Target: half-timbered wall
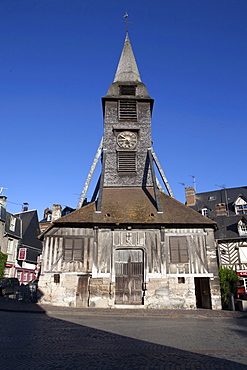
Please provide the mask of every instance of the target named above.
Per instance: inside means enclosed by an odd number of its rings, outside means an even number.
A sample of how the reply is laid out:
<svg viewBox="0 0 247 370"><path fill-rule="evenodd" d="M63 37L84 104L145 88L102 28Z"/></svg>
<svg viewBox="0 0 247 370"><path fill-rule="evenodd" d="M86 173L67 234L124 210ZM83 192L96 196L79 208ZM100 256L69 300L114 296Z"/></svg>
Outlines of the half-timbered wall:
<svg viewBox="0 0 247 370"><path fill-rule="evenodd" d="M243 239L238 241L234 240L218 241L218 252L219 262L222 267L231 268L237 271L238 270L247 270L247 240Z"/></svg>
<svg viewBox="0 0 247 370"><path fill-rule="evenodd" d="M121 297L116 297L115 292L122 290L127 298L123 298L123 303L136 302L136 298L128 301L128 292L124 291L125 280L130 282L127 271L134 271L139 276L132 280L138 283L138 289L133 286L136 296L140 297L139 304L143 304L149 307L188 308L196 308L194 277L206 277L210 279L212 299L218 302L220 300L218 283L215 279L217 272L217 264L214 243L213 230L195 229L137 229L129 228L123 229L97 228L62 228L52 229L47 234L45 241L43 271L46 276L45 292L46 300L49 289L49 284L54 287L51 300L59 304L63 299L62 295L66 296L68 301L72 305L88 304L97 307L106 307L113 306L121 302ZM82 285L84 290L89 292L86 300L82 295ZM59 284L54 279L55 274L60 274L61 278ZM135 261L135 255L142 256L142 260ZM70 283L74 285L73 287L66 283L66 279L70 279ZM127 260L120 261L118 256ZM82 276L86 276L82 284ZM80 303L78 297L83 297ZM125 256L124 250L129 251ZM67 296L71 294L70 301ZM128 256L133 260L128 261ZM89 285L85 289L85 283Z"/></svg>
<svg viewBox="0 0 247 370"><path fill-rule="evenodd" d="M94 238L94 229L72 228L59 228L54 230L46 237L45 241L43 263L43 272L79 272L88 273L92 271L92 258Z"/></svg>

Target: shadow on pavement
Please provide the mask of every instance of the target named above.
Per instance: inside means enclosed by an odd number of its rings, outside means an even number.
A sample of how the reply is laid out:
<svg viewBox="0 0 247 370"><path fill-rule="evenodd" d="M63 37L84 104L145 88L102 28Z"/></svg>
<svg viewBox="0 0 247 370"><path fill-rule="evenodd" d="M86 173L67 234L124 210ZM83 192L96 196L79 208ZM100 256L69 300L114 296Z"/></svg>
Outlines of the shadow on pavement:
<svg viewBox="0 0 247 370"><path fill-rule="evenodd" d="M35 315L25 311L19 312L15 311L11 312L0 310L0 328L1 332L0 339L0 362L2 370L41 369L137 369L235 369L246 369L246 365L235 362L182 350L166 346L143 341L101 330L50 317L42 309L34 312L40 312L44 315Z"/></svg>

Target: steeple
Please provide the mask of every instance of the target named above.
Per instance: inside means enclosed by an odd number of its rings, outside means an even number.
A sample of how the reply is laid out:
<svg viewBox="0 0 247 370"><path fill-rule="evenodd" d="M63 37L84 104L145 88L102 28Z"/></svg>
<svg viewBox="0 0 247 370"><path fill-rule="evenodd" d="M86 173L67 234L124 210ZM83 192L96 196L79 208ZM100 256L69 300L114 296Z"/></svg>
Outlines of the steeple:
<svg viewBox="0 0 247 370"><path fill-rule="evenodd" d="M119 62L115 76L114 81L115 82L141 82L141 80L137 65L131 45L128 34L126 34L125 42Z"/></svg>

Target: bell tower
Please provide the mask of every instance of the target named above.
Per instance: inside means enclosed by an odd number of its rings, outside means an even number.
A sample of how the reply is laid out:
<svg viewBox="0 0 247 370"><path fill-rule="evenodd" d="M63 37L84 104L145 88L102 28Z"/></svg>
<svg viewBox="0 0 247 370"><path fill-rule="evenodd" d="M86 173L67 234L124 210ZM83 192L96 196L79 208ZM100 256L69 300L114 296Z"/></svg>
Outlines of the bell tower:
<svg viewBox="0 0 247 370"><path fill-rule="evenodd" d="M149 96L145 85L142 83L129 38L127 34L113 83L110 86L106 96L102 98L104 118L104 125L103 148L105 152L104 175L104 180L103 187L132 187L151 186L152 182L151 175L147 163L147 150L152 147L151 134L151 119L153 103L153 99Z"/></svg>
<svg viewBox="0 0 247 370"><path fill-rule="evenodd" d="M97 211L101 211L102 197L104 189L121 189L136 188L143 189L153 187L158 211L162 211L159 205L158 192L158 183L155 175L153 162L155 162L161 177L166 187L168 194L173 197L173 195L163 171L152 148L151 129L151 120L154 101L149 95L146 87L141 79L127 31L123 48L114 79L108 90L106 95L102 99L104 123L104 134L90 170L78 203L77 209L82 207L86 193L97 163L101 156L102 168L101 175L91 201L95 201L98 194L97 205Z"/></svg>

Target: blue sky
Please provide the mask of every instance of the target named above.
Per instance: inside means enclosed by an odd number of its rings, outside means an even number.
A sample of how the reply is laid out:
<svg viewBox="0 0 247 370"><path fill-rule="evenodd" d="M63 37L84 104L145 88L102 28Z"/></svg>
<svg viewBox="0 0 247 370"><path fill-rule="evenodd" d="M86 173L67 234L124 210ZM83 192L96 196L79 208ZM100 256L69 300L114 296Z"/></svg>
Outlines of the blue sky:
<svg viewBox="0 0 247 370"><path fill-rule="evenodd" d="M38 209L40 219L44 209L55 204L76 207L78 200L103 132L103 122L101 100L113 80L125 37L125 25L122 21L126 10L129 15L129 35L142 80L147 86L150 96L155 99L152 124L154 148L176 198L185 202L183 182L187 186L191 186L195 175L197 192L202 192L219 189L216 185L235 187L247 185L246 176L247 58L247 0L241 0L133 0L129 1L107 0L103 1L61 0L1 0L0 5L0 41L1 45L0 74L1 171L0 187L8 188L3 192L8 198L7 211L14 213L20 211L22 202L29 202L29 209ZM89 200L93 190L95 179L88 193Z"/></svg>

